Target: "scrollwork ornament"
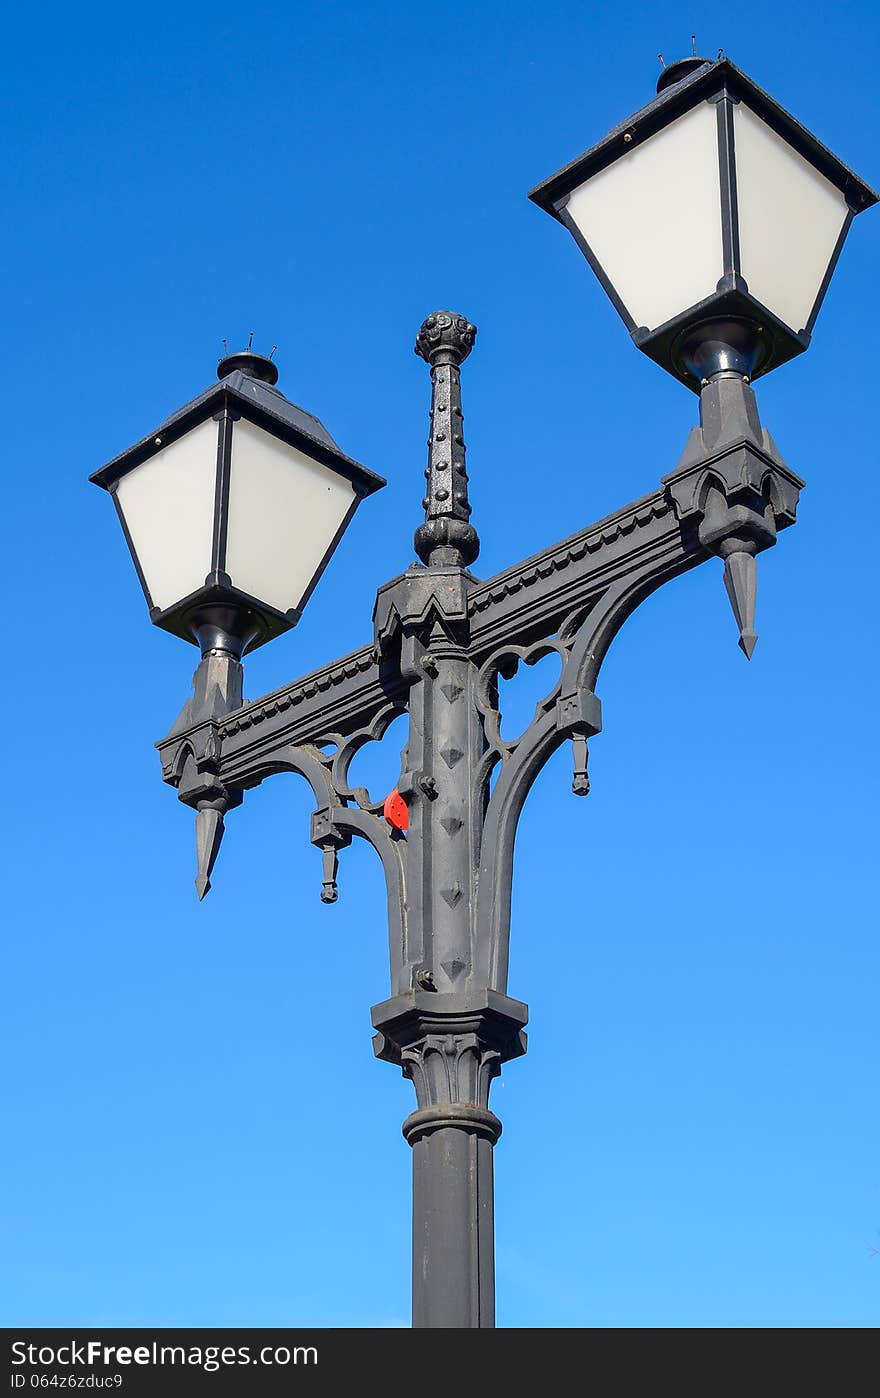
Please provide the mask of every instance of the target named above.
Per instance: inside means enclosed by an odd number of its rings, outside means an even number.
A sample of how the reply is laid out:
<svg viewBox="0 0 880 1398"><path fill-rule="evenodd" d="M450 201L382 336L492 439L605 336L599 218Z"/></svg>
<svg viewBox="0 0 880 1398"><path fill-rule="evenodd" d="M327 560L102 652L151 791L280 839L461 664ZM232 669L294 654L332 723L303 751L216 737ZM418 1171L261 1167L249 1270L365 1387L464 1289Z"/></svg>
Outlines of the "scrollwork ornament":
<svg viewBox="0 0 880 1398"><path fill-rule="evenodd" d="M526 735L529 725L518 738L508 741L501 737L502 714L499 705L498 678L513 679L521 663L531 666L553 653L559 655L563 666L568 656L568 647L558 638L550 638L528 647L507 644L495 651L480 669L475 688L475 703L483 718L485 736L490 749L503 760L510 756ZM537 702L532 722L553 707L560 690L562 668L549 692Z"/></svg>

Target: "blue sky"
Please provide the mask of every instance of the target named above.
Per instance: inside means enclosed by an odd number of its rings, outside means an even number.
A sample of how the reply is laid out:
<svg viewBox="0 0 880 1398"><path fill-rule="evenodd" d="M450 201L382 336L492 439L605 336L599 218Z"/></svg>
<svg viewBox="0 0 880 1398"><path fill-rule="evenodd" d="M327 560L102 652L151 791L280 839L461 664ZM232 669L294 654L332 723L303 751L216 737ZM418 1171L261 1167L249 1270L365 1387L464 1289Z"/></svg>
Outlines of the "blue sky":
<svg viewBox="0 0 880 1398"><path fill-rule="evenodd" d="M154 748L184 701L197 653L151 626L110 505L85 477L211 381L222 338L277 350L283 391L323 419L344 449L389 478L389 487L363 507L295 632L260 651L246 667L250 698L367 641L374 589L407 566L419 512L429 378L411 343L428 311L450 305L480 327L463 379L474 515L484 546L475 570L483 578L652 489L679 458L697 401L636 351L571 240L524 193L652 95L658 54L724 50L869 181L877 185L877 11L865 4L742 3L709 27L704 6L556 3L168 5L22 8L6 18L3 62L5 437L3 514L8 686L3 813L5 1148L0 1156L5 1266L0 1313L5 1325L396 1325L409 1321L409 1155L398 1126L411 1107L411 1087L370 1053L369 1006L388 994L380 870L363 848L344 853L338 905L322 908L304 786L273 779L230 817L211 896L196 904L192 818L161 783ZM619 635L600 679L606 730L591 745L592 795L571 798L565 753L547 767L522 816L514 897L510 992L531 1004L530 1050L493 1091L506 1130L497 1151L498 1318L501 1325L873 1327L880 1294L876 886L877 696L875 524L878 495L872 359L877 322L877 212L857 220L807 354L760 383L760 411L790 466L808 479L799 522L759 564L759 644L750 666L739 651L718 564L708 564L653 596ZM400 726L360 770L380 788L394 782Z"/></svg>

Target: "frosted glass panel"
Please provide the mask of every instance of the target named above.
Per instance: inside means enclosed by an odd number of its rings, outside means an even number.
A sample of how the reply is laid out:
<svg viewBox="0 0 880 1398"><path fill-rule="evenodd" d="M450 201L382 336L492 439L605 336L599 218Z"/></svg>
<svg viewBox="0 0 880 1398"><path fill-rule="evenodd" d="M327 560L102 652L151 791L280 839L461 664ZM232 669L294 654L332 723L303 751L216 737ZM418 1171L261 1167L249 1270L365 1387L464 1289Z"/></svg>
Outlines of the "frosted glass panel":
<svg viewBox="0 0 880 1398"><path fill-rule="evenodd" d="M566 210L592 250L636 325L653 329L712 294L723 273L719 162L715 106L703 103L581 185L571 196Z"/></svg>
<svg viewBox="0 0 880 1398"><path fill-rule="evenodd" d="M210 419L191 430L187 435L159 452L119 480L117 497L154 605L164 610L203 586L211 567L214 499L217 463L218 424Z"/></svg>
<svg viewBox="0 0 880 1398"><path fill-rule="evenodd" d="M297 607L354 499L352 484L295 448L281 442L243 418L235 423L233 434L226 568L235 586L283 612Z"/></svg>
<svg viewBox="0 0 880 1398"><path fill-rule="evenodd" d="M795 332L805 328L848 211L843 194L741 102L735 107L734 134L741 261L741 270L751 293Z"/></svg>

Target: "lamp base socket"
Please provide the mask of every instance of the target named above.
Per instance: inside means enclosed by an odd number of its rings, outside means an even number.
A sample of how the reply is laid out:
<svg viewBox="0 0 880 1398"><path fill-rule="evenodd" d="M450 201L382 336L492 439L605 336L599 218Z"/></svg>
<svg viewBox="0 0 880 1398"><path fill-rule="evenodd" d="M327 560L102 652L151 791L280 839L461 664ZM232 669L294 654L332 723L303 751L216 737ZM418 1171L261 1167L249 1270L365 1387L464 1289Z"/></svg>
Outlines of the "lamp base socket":
<svg viewBox="0 0 880 1398"><path fill-rule="evenodd" d="M751 379L764 363L769 355L769 349L762 326L755 321L732 317L705 320L683 330L672 345L672 356L678 367L703 383L721 375L733 375Z"/></svg>
<svg viewBox="0 0 880 1398"><path fill-rule="evenodd" d="M224 652L240 662L243 653L249 649L263 632L259 617L248 608L236 604L206 604L194 612L188 621L189 630L199 646L203 657L215 652Z"/></svg>

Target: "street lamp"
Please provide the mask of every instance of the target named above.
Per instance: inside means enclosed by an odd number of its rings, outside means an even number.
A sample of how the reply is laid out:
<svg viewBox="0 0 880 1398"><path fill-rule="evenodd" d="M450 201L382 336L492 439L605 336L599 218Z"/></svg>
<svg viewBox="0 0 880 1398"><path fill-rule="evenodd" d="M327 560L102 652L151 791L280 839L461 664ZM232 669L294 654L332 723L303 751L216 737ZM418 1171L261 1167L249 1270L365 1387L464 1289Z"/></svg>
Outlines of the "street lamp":
<svg viewBox="0 0 880 1398"><path fill-rule="evenodd" d="M562 222L574 236L640 349L696 391L713 371L728 366L754 379L806 349L836 262L855 214L876 202L875 193L755 83L727 60L712 62L694 57L673 64L660 75L657 97L577 159L533 189L530 198Z"/></svg>
<svg viewBox="0 0 880 1398"><path fill-rule="evenodd" d="M222 358L217 371L218 382L173 414L160 427L89 477L111 493L155 624L207 650L222 648L238 657L293 627L362 498L385 485L385 481L343 454L320 421L292 403L277 390L278 369L270 359L249 350Z"/></svg>
<svg viewBox="0 0 880 1398"><path fill-rule="evenodd" d="M516 824L531 786L553 752L570 743L573 792L588 793L588 740L602 729L596 682L609 645L631 611L663 584L718 555L747 657L754 648L756 556L795 520L801 480L786 466L760 419L750 380L803 350L852 215L877 200L872 192L729 62L690 59L664 72L657 98L583 157L533 191L533 199L570 226L641 347L700 395L700 418L677 465L653 491L588 528L482 582L469 571L480 549L468 498L460 375L477 333L465 317L443 310L426 318L414 347L431 369L432 397L424 514L413 541L419 560L378 590L369 643L252 703L242 703L240 654L293 622L359 497L382 483L340 453L319 425L274 392L274 368L258 355L233 356L220 365L221 382L93 478L114 492L156 623L202 645L193 694L159 748L163 777L197 813L198 891L205 894L228 810L268 776L292 771L306 779L315 797L310 840L322 853L321 899L334 902L339 850L361 837L379 853L386 879L391 995L372 1010L375 1053L412 1079L418 1103L402 1128L413 1153L413 1323L421 1327L494 1325L493 1153L502 1125L488 1105L491 1084L505 1062L526 1052L527 1007L506 993ZM498 682L554 653L560 674L518 740L502 737ZM404 713L410 727L395 791L373 793L349 781L351 759Z"/></svg>

